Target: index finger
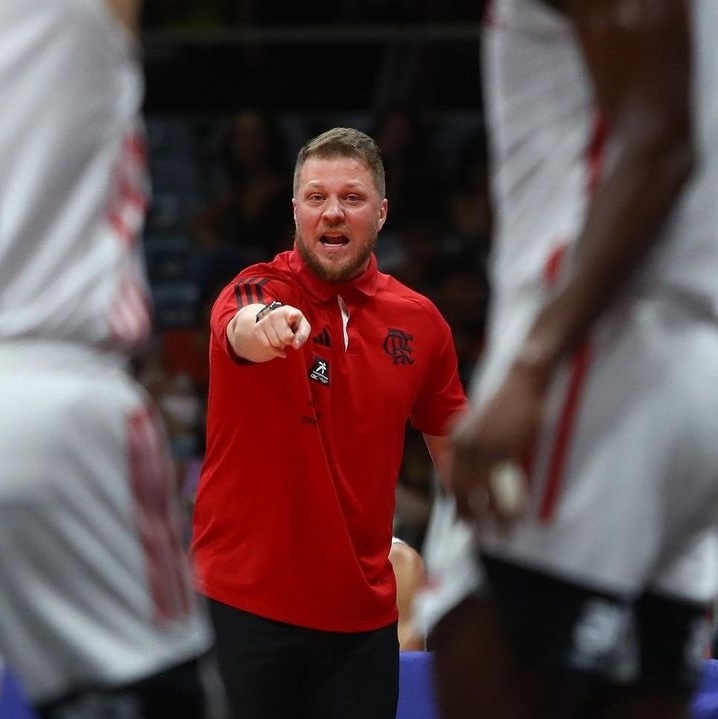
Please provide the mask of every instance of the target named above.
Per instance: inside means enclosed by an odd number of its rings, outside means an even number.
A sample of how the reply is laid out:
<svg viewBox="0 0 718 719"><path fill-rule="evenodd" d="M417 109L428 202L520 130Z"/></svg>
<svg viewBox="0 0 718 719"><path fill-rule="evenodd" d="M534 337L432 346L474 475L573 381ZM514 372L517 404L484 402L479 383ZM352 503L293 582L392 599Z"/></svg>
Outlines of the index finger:
<svg viewBox="0 0 718 719"><path fill-rule="evenodd" d="M304 345L309 338L311 331L311 327L308 321L302 315L294 332L294 338L291 345L296 349L298 349Z"/></svg>
<svg viewBox="0 0 718 719"><path fill-rule="evenodd" d="M294 308L286 313L286 319L293 336L291 343L294 348L298 349L305 344L309 337L311 332L311 326L299 309Z"/></svg>

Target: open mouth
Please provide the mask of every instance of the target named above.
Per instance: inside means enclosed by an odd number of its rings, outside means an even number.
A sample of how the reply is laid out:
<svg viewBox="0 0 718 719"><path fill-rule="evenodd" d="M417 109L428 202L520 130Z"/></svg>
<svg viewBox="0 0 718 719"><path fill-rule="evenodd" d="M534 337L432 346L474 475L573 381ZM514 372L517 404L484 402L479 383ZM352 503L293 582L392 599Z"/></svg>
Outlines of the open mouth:
<svg viewBox="0 0 718 719"><path fill-rule="evenodd" d="M349 244L349 240L346 236L342 235L323 235L320 240L323 245L328 246L341 246Z"/></svg>

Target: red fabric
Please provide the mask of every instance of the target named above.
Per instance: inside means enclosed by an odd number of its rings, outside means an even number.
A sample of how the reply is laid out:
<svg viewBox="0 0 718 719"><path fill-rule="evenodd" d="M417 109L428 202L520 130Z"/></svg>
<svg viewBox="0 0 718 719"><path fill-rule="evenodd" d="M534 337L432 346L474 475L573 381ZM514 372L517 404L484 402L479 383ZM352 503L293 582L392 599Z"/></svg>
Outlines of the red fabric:
<svg viewBox="0 0 718 719"><path fill-rule="evenodd" d="M327 631L364 631L384 626L397 619L394 576L387 556L391 542L395 487L401 462L407 417L420 432L445 435L449 421L465 404L450 329L431 302L376 269L376 262L354 283L339 286L323 283L307 271L297 254L285 251L271 262L246 269L220 293L211 316L210 379L206 452L195 508L193 550L202 592L219 601L276 620ZM224 333L240 302L259 293L264 303L274 299L299 307L312 325L311 338L300 351L290 350L288 358L255 364L233 358ZM337 290L349 308L349 347L345 350ZM329 379L328 386L309 377L317 361L327 362Z"/></svg>
<svg viewBox="0 0 718 719"><path fill-rule="evenodd" d="M588 150L588 192L589 196L593 196L596 191L602 175L605 157L605 148L608 135L608 126L604 115L597 111L594 123L591 141Z"/></svg>

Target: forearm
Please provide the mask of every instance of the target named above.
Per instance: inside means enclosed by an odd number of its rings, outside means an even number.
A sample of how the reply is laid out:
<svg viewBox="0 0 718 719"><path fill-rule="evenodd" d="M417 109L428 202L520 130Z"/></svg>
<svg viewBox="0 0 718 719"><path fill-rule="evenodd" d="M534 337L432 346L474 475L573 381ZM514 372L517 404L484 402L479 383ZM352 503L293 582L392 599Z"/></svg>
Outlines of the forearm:
<svg viewBox="0 0 718 719"><path fill-rule="evenodd" d="M241 308L227 326L227 337L231 347L237 356L252 362L266 362L277 356L275 351L262 342L257 330L256 314L265 306L259 303L247 305Z"/></svg>
<svg viewBox="0 0 718 719"><path fill-rule="evenodd" d="M298 350L305 344L311 331L311 326L298 308L283 304L276 300L268 304L251 304L241 308L228 324L226 332L228 340L234 351L238 356L253 362L265 362L275 358L286 358L288 349Z"/></svg>

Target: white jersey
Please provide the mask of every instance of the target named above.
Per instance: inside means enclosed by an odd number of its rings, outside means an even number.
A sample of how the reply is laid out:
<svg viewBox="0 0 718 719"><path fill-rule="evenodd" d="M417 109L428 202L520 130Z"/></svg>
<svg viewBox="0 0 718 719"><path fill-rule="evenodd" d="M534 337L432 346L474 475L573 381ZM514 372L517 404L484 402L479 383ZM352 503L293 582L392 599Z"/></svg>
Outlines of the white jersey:
<svg viewBox="0 0 718 719"><path fill-rule="evenodd" d="M561 249L575 243L583 225L593 183L602 166L611 162L610 130L603 143L601 120L571 23L541 0L495 0L486 26L483 64L495 218L494 252L492 270L495 305L493 327L503 328L512 304L523 290L539 285L551 269L551 258ZM700 168L667 223L657 251L635 280L636 288L664 288L710 308L718 315L718 201L718 44L714 41L718 22L718 4L713 0L694 0L695 54L695 118Z"/></svg>
<svg viewBox="0 0 718 719"><path fill-rule="evenodd" d="M149 303L138 239L147 200L144 143L137 117L144 89L134 43L100 0L1 0L0 5L0 105L4 110L0 129L0 341L38 337L124 349L132 348L146 339L150 330ZM38 114L38 105L47 109Z"/></svg>
<svg viewBox="0 0 718 719"><path fill-rule="evenodd" d="M105 0L0 0L0 375L0 650L34 702L53 701L73 692L121 686L144 679L207 652L212 640L208 620L194 590L189 564L180 544L178 507L167 439L141 387L125 370L124 355L145 339L150 329L150 314L138 239L146 203L145 160L138 120L143 88L135 45L108 10Z"/></svg>

